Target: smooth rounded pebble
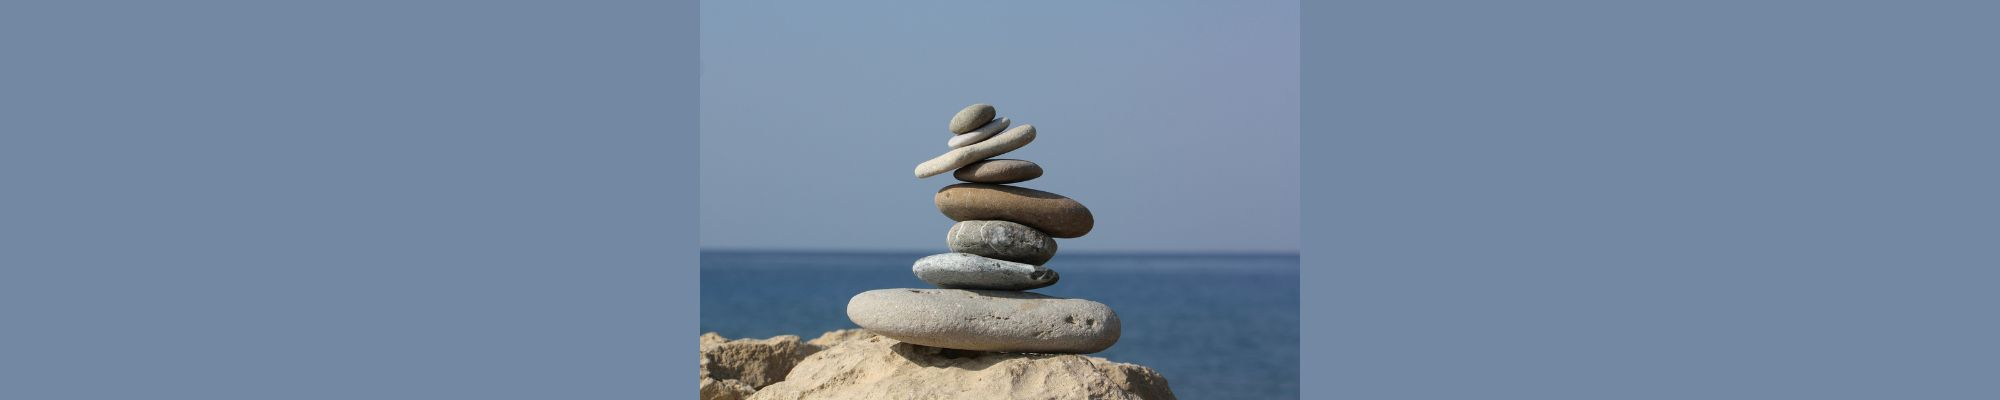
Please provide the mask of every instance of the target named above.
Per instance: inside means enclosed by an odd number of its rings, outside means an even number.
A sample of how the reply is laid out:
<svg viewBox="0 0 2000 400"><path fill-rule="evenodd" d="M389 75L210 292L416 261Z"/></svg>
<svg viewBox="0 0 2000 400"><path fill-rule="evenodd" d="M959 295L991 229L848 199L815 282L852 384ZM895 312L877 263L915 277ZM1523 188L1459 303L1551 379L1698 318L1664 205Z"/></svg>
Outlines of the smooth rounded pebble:
<svg viewBox="0 0 2000 400"><path fill-rule="evenodd" d="M1041 266L989 258L967 253L946 253L924 257L914 263L913 272L919 279L941 288L954 289L1026 290L1054 285L1060 279L1056 271Z"/></svg>
<svg viewBox="0 0 2000 400"><path fill-rule="evenodd" d="M1034 353L1095 353L1114 345L1120 336L1120 323L1116 314L1106 305L1088 300L1053 297L1030 292L946 289L881 289L861 293L851 298L846 311L851 321L870 332L903 342L926 346L965 350Z"/></svg>
<svg viewBox="0 0 2000 400"><path fill-rule="evenodd" d="M934 199L936 205L943 214L956 221L997 220L1016 222L1035 229L1055 238L1076 238L1087 234L1094 226L1094 219L1090 211L1077 201L1057 194L1013 186L975 183L962 183L947 186L939 190Z"/></svg>
<svg viewBox="0 0 2000 400"><path fill-rule="evenodd" d="M1004 130L1011 124L1011 120L1004 117L999 117L986 124L970 132L957 135L950 139L947 144L949 148L958 148L968 146L983 141Z"/></svg>
<svg viewBox="0 0 2000 400"><path fill-rule="evenodd" d="M988 258L1035 265L1042 265L1052 258L1057 250L1057 243L1047 235L1030 227L1009 221L989 220L959 221L947 232L947 245L955 253L967 253Z"/></svg>
<svg viewBox="0 0 2000 400"><path fill-rule="evenodd" d="M991 104L979 103L967 107L958 112L950 121L948 127L949 131L955 134L964 134L988 123L997 115L996 109Z"/></svg>
<svg viewBox="0 0 2000 400"><path fill-rule="evenodd" d="M1035 127L1030 124L1023 124L1007 130L987 140L964 147L954 149L942 155L922 163L915 168L915 176L920 179L930 177L957 169L971 163L983 160L1015 150L1032 142L1035 137Z"/></svg>
<svg viewBox="0 0 2000 400"><path fill-rule="evenodd" d="M1000 184L1013 183L1031 180L1044 175L1041 166L1029 161L1012 159L989 159L968 164L956 170L953 175L958 180L967 182Z"/></svg>

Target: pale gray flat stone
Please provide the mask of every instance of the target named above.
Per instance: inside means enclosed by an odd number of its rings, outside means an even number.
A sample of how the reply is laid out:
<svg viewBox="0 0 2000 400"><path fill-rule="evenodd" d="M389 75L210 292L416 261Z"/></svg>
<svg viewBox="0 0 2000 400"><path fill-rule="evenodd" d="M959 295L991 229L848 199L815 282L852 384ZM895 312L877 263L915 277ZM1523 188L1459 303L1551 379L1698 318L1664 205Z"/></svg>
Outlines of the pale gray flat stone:
<svg viewBox="0 0 2000 400"><path fill-rule="evenodd" d="M1059 275L1053 270L1042 266L989 258L967 253L946 253L924 257L914 263L913 272L919 279L941 288L957 289L1008 290L1028 290L1054 285L1059 279Z"/></svg>
<svg viewBox="0 0 2000 400"><path fill-rule="evenodd" d="M903 342L926 346L965 350L1034 353L1095 353L1114 345L1120 336L1119 318L1108 306L1094 301L1053 297L1029 292L943 289L883 289L864 292L852 297L846 309L851 321L870 332Z"/></svg>
<svg viewBox="0 0 2000 400"><path fill-rule="evenodd" d="M1058 248L1056 241L1045 234L1028 226L1008 221L994 220L974 220L955 223L947 233L947 245L954 252L971 254L988 258L1034 265L1043 265L1054 256Z"/></svg>
<svg viewBox="0 0 2000 400"><path fill-rule="evenodd" d="M1011 125L1011 120L1004 117L1000 117L993 120L987 124L964 134L959 134L948 140L948 147L954 149L971 145L985 140L1001 132Z"/></svg>
<svg viewBox="0 0 2000 400"><path fill-rule="evenodd" d="M974 162L997 156L1024 146L1033 141L1036 132L1033 124L1023 124L1007 130L989 139L968 146L955 149L918 165L914 171L917 178L926 178L954 170Z"/></svg>

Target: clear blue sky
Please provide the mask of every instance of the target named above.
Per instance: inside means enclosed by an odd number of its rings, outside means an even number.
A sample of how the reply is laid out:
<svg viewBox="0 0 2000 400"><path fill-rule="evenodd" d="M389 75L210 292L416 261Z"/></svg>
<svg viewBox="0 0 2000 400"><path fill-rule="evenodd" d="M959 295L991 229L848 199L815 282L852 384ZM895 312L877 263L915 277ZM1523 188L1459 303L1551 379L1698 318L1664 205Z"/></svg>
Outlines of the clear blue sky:
<svg viewBox="0 0 2000 400"><path fill-rule="evenodd" d="M992 2L908 1L904 2L720 1L702 3L701 237L704 248L899 250L941 250L951 221L937 212L931 200L937 188L957 182L948 175L919 180L910 175L914 165L947 151L945 123L961 107L976 102L994 103L1002 116L1038 127L1036 142L1000 158L1028 159L1044 166L1046 176L1017 185L1074 197L1093 210L1098 226L1086 237L1061 241L1064 251L1296 251L1299 239L1298 3L1294 1L1166 2Z"/></svg>

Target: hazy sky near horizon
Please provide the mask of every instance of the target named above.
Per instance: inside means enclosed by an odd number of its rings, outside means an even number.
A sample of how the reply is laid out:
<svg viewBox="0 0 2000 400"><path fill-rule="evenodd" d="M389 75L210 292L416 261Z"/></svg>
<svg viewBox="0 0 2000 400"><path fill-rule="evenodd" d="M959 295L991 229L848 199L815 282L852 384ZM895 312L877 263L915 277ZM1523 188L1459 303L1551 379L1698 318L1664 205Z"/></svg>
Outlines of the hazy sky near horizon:
<svg viewBox="0 0 2000 400"><path fill-rule="evenodd" d="M946 123L957 110L971 103L994 103L1001 116L1038 128L1035 142L999 158L1029 159L1045 167L1045 176L1018 185L1073 197L1093 210L1097 227L1086 237L1058 241L1064 251L1297 251L1299 240L1299 123L1298 3L1294 1L1192 2L708 1L702 3L701 238L703 248L895 250L942 250L949 221L932 204L936 189L958 182L948 174L921 180L912 177L914 165L948 151Z"/></svg>

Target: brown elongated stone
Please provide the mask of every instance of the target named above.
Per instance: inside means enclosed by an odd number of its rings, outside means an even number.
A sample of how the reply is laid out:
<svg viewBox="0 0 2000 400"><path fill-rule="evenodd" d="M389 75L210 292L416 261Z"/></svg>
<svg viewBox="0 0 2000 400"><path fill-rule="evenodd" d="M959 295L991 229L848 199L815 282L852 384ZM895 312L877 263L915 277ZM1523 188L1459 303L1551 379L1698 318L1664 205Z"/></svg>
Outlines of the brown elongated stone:
<svg viewBox="0 0 2000 400"><path fill-rule="evenodd" d="M1095 224L1091 211L1075 200L1052 193L1013 186L977 183L963 183L948 186L938 191L934 199L936 205L944 215L956 221L991 220L1009 221L1028 226L1056 238L1076 238L1087 234Z"/></svg>

